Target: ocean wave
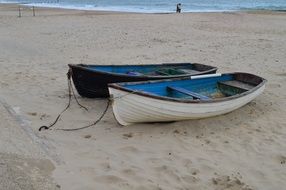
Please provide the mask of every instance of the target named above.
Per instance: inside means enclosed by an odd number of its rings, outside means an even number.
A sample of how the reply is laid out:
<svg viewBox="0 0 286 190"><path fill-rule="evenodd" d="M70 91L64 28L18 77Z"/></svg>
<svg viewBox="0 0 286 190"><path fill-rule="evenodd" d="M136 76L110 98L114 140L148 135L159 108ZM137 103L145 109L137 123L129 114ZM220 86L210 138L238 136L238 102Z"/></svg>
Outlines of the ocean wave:
<svg viewBox="0 0 286 190"><path fill-rule="evenodd" d="M19 3L24 4L30 6L42 7L67 9L86 10L107 11L126 12L149 13L170 13L175 12L177 0L170 0L166 1L160 0L123 0L119 1L115 0L24 0L0 0L0 3ZM188 1L190 0L179 0L181 2L182 4L182 12L224 12L228 11L249 10L286 10L286 3L282 2L286 0L273 0L271 1L263 0L258 3L253 3L258 1L248 0L239 0L232 2L224 0L218 0L214 2L213 0L204 1L196 0Z"/></svg>

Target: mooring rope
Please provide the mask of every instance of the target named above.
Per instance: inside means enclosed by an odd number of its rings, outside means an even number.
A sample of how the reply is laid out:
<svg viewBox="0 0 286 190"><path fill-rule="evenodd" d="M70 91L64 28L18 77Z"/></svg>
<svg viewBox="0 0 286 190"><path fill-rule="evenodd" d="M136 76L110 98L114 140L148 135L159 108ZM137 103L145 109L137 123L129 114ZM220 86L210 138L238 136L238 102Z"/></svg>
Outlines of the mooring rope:
<svg viewBox="0 0 286 190"><path fill-rule="evenodd" d="M56 129L54 130L69 131L74 131L83 129L88 128L95 125L100 122L105 115L108 110L109 106L111 101L109 100L108 99L107 105L104 111L101 115L98 120L97 120L93 123L86 126L81 127L77 128L67 129Z"/></svg>
<svg viewBox="0 0 286 190"><path fill-rule="evenodd" d="M71 77L72 73L71 69L70 69L67 74L68 90L69 98L67 106L61 111L53 123L48 126L41 126L38 130L40 131L44 129L46 130L49 129L55 125L58 121L63 113L70 107L72 96L73 95L76 101L79 106L87 111L89 110L85 107L86 106L81 105L76 97L72 86Z"/></svg>
<svg viewBox="0 0 286 190"><path fill-rule="evenodd" d="M75 99L77 103L80 107L85 109L87 111L89 110L84 106L80 104L74 92L72 85L71 77L72 75L72 71L70 68L67 74L68 83L69 93L70 95L70 90L72 92L73 96Z"/></svg>
<svg viewBox="0 0 286 190"><path fill-rule="evenodd" d="M46 130L52 128L58 121L63 113L70 107L72 96L74 97L76 101L79 106L87 111L89 110L84 106L80 104L74 92L71 80L72 72L72 71L70 68L67 74L68 88L69 96L69 100L67 105L63 111L59 114L54 122L48 126L41 126L38 130L40 131L44 129ZM131 94L138 92L138 90L134 90L134 91L128 93L114 98L110 97L108 100L107 105L104 111L98 119L93 123L82 127L69 129L65 129L61 128L60 129L56 129L54 130L69 131L74 131L84 129L95 125L100 122L107 112L109 107L111 103L114 99L119 99Z"/></svg>

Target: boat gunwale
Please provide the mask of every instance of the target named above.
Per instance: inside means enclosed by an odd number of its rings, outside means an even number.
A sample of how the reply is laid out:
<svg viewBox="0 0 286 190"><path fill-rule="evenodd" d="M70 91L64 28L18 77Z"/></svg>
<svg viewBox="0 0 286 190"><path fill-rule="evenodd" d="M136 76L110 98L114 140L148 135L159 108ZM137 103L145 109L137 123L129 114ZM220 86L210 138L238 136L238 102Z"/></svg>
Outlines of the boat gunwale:
<svg viewBox="0 0 286 190"><path fill-rule="evenodd" d="M234 72L230 73L224 73L221 75L227 75L229 74L234 75L239 74L246 75L250 75L262 80L260 83L251 89L242 93L227 97L215 99L207 100L198 100L200 99L192 100L184 99L174 98L163 96L161 96L149 93L142 91L131 90L130 88L123 87L120 85L139 84L146 84L171 81L183 80L187 79L194 80L199 80L197 79L191 79L191 77L187 77L172 79L167 79L152 81L130 82L116 83L108 84L108 87L123 91L128 92L131 94L135 94L141 96L161 100L174 102L187 103L209 103L222 102L231 100L239 98L247 95L250 94L266 84L267 80L259 76L253 74L241 72Z"/></svg>
<svg viewBox="0 0 286 190"><path fill-rule="evenodd" d="M177 78L181 78L185 77L201 75L215 72L219 69L218 68L210 65L207 65L199 63L161 63L159 64L155 64L135 65L136 64L128 65L97 65L77 64L68 64L68 66L72 69L78 69L83 70L94 73L105 74L121 77L130 77L140 79L147 79L145 80L152 79L162 79ZM204 71L198 71L198 73L194 74L188 74L174 75L158 76L144 75L138 76L134 75L130 75L121 73L110 72L97 70L92 70L84 66L102 66L106 67L110 66L115 67L136 66L144 67L145 66L166 66L164 65L168 66L189 65L199 65L208 67L211 68Z"/></svg>

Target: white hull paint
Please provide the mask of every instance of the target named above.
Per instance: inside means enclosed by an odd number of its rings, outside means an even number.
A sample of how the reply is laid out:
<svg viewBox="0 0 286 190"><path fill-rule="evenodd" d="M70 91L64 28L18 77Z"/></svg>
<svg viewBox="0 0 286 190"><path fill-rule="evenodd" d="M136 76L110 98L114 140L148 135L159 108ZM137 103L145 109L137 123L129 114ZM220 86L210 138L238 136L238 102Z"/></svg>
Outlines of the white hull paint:
<svg viewBox="0 0 286 190"><path fill-rule="evenodd" d="M175 121L183 120L196 119L210 117L219 115L227 113L239 108L243 106L251 101L263 92L265 85L263 85L257 89L253 92L244 96L239 97L224 101L197 103L188 103L178 102L152 98L150 97L139 95L109 87L109 91L113 98L113 102L112 106L114 115L117 121L122 125L129 125L134 123L151 122Z"/></svg>

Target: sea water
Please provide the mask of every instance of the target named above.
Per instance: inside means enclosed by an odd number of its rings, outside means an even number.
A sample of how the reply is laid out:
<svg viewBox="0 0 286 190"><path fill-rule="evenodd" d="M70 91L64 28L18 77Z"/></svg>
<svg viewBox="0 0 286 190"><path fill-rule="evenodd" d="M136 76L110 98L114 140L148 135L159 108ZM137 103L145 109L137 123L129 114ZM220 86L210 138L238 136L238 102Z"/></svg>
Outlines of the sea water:
<svg viewBox="0 0 286 190"><path fill-rule="evenodd" d="M150 13L168 13L175 12L177 3L182 3L182 12L217 12L228 11L251 10L275 10L286 11L286 0L0 0L0 3L16 3L27 4L32 6L49 7L64 8L71 9L92 10L115 11L131 12Z"/></svg>

